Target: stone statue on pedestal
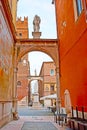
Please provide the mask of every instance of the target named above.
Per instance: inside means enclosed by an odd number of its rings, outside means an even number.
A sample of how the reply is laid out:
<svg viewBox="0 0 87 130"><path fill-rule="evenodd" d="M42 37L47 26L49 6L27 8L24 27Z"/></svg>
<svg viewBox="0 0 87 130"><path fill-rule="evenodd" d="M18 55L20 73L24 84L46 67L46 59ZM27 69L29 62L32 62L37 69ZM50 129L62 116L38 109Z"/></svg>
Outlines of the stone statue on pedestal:
<svg viewBox="0 0 87 130"><path fill-rule="evenodd" d="M39 81L35 80L34 89L34 93L38 93L38 82Z"/></svg>
<svg viewBox="0 0 87 130"><path fill-rule="evenodd" d="M40 18L38 15L35 15L33 22L34 33L35 32L39 32L41 19Z"/></svg>

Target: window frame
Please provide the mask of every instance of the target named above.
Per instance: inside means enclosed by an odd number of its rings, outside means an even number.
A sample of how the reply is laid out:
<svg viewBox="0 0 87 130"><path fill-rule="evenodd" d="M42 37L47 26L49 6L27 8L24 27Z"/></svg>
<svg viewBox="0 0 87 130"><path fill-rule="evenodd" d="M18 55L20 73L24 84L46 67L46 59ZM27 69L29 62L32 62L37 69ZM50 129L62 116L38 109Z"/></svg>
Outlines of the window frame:
<svg viewBox="0 0 87 130"><path fill-rule="evenodd" d="M50 72L50 76L54 76L55 72L54 69L51 69Z"/></svg>
<svg viewBox="0 0 87 130"><path fill-rule="evenodd" d="M17 81L17 87L21 86L21 81Z"/></svg>
<svg viewBox="0 0 87 130"><path fill-rule="evenodd" d="M82 11L82 0L76 0L77 12L78 17L79 17Z"/></svg>
<svg viewBox="0 0 87 130"><path fill-rule="evenodd" d="M75 21L77 21L81 14L82 14L83 8L83 4L82 0L73 0L74 12ZM80 8L80 7L78 6L81 5L81 7L80 13L78 9ZM80 1L80 4L79 3Z"/></svg>

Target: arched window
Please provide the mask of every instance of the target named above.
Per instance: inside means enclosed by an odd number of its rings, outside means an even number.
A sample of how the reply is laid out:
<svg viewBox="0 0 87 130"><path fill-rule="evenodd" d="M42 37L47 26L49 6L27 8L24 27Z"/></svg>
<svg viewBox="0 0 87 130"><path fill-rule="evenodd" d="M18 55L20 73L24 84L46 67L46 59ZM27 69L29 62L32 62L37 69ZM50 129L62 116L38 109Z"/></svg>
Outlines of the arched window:
<svg viewBox="0 0 87 130"><path fill-rule="evenodd" d="M21 86L21 81L17 81L17 86Z"/></svg>

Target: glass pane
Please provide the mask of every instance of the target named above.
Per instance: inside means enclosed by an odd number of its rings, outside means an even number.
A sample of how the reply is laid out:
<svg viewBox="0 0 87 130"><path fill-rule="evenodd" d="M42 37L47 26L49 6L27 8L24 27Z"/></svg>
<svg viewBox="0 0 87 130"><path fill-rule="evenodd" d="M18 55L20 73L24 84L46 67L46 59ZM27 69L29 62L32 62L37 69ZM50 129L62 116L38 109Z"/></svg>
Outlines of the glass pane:
<svg viewBox="0 0 87 130"><path fill-rule="evenodd" d="M82 4L81 0L76 0L77 6L78 16L81 14L82 10Z"/></svg>
<svg viewBox="0 0 87 130"><path fill-rule="evenodd" d="M51 69L50 74L51 76L54 75L54 71L55 70Z"/></svg>

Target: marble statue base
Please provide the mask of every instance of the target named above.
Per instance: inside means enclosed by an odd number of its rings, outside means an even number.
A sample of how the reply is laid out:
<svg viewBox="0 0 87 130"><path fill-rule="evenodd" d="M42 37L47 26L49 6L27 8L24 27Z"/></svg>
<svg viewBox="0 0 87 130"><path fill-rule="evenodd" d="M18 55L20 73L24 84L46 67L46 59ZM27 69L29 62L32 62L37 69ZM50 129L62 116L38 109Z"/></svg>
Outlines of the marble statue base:
<svg viewBox="0 0 87 130"><path fill-rule="evenodd" d="M32 35L34 39L39 39L41 35L41 32L32 32Z"/></svg>
<svg viewBox="0 0 87 130"><path fill-rule="evenodd" d="M32 108L40 108L41 106L39 102L39 94L38 93L34 93L33 96L33 103Z"/></svg>

